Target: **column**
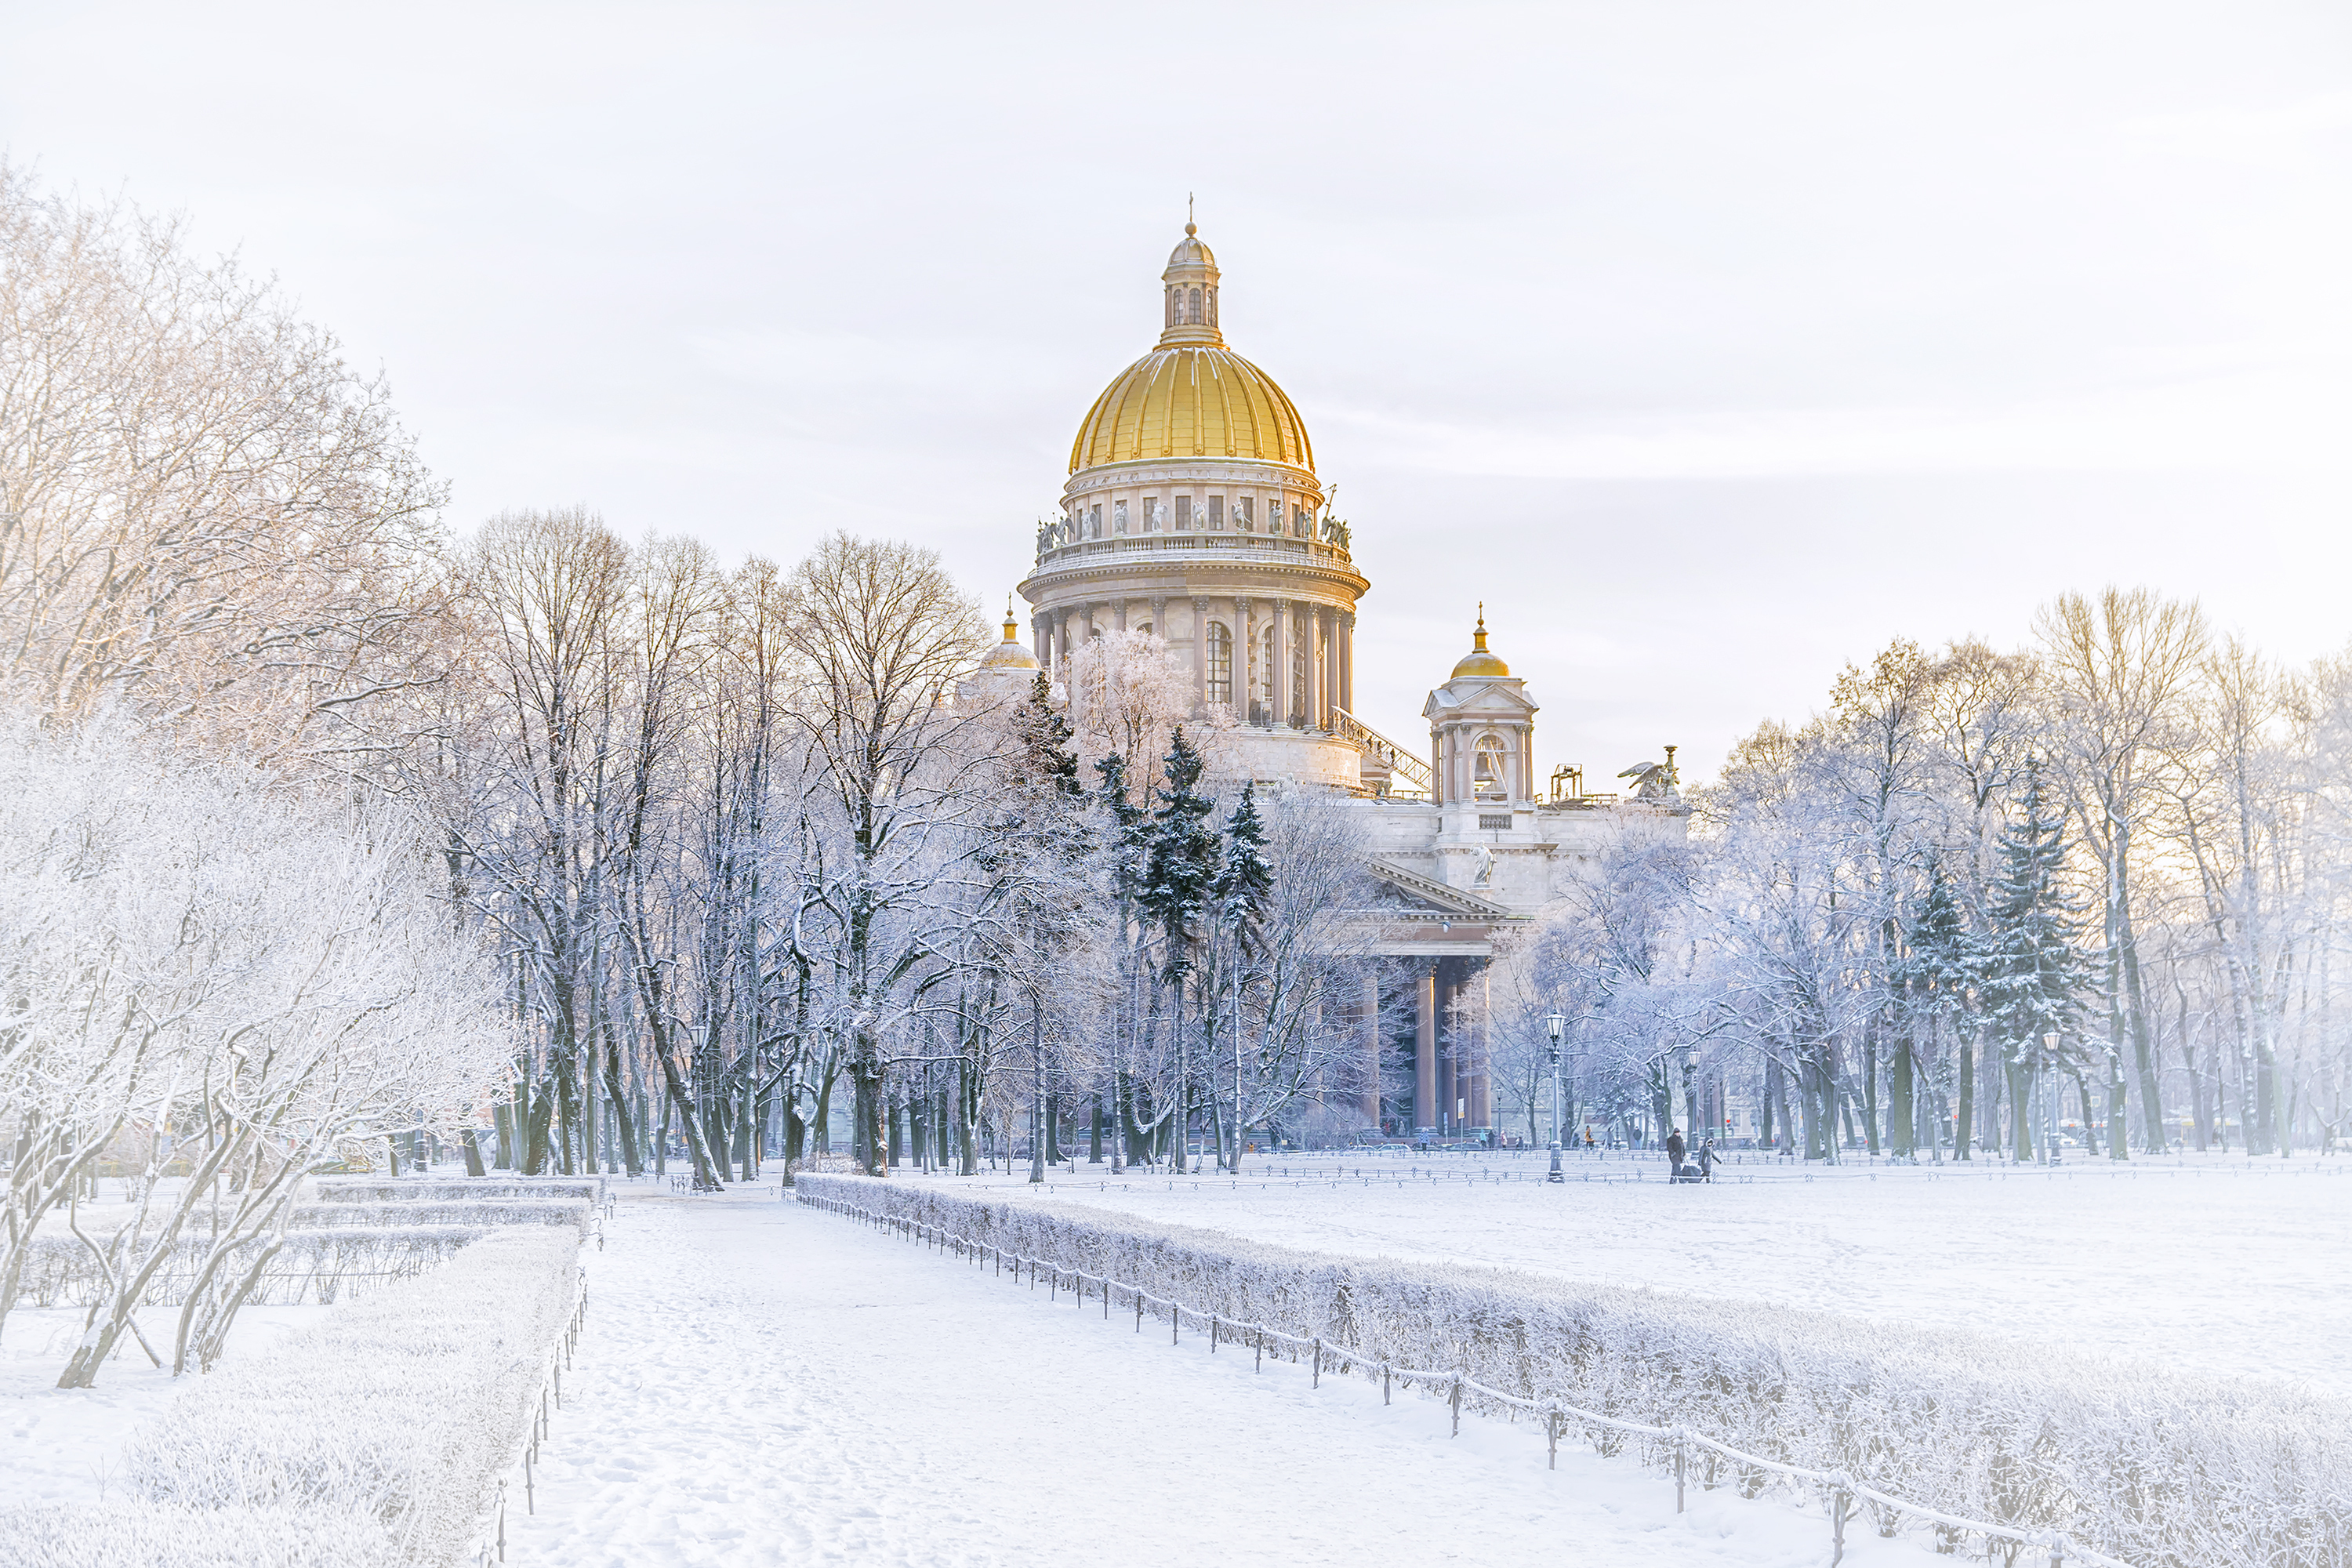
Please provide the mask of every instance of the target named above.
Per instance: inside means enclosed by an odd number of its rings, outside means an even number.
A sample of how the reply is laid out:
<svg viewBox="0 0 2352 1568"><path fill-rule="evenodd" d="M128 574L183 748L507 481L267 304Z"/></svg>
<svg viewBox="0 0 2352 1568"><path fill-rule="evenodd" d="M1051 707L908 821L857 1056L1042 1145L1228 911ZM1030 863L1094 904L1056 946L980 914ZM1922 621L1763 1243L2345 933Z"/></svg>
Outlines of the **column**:
<svg viewBox="0 0 2352 1568"><path fill-rule="evenodd" d="M1193 611L1193 658L1196 679L1196 707L1205 713L1208 698L1206 673L1208 612L1209 600L1205 597L1196 597L1192 600Z"/></svg>
<svg viewBox="0 0 2352 1568"><path fill-rule="evenodd" d="M1169 601L1164 597L1154 597L1150 601L1152 608L1153 617L1151 624L1153 634L1165 642L1173 642L1166 618L1166 606Z"/></svg>
<svg viewBox="0 0 2352 1568"><path fill-rule="evenodd" d="M1127 630L1128 623L1128 601L1123 598L1113 602L1114 629L1120 632Z"/></svg>
<svg viewBox="0 0 2352 1568"><path fill-rule="evenodd" d="M1293 607L1290 600L1277 599L1273 602L1273 626L1274 633L1268 686L1269 702L1268 721L1271 726L1280 727L1289 720L1291 644L1294 634L1292 623Z"/></svg>
<svg viewBox="0 0 2352 1568"><path fill-rule="evenodd" d="M1415 1128L1439 1125L1433 1112L1439 1102L1436 1068L1437 1030L1436 960L1417 960L1413 979L1416 1018L1416 1079L1412 1123Z"/></svg>
<svg viewBox="0 0 2352 1568"><path fill-rule="evenodd" d="M1331 613L1328 608L1318 607L1312 611L1310 623L1313 655L1310 675L1311 727L1320 730L1329 729L1331 649Z"/></svg>
<svg viewBox="0 0 2352 1568"><path fill-rule="evenodd" d="M1339 616L1340 650L1339 659L1339 690L1337 705L1353 713L1355 705L1352 691L1352 635L1355 618L1351 612Z"/></svg>
<svg viewBox="0 0 2352 1568"><path fill-rule="evenodd" d="M1381 1089L1382 1075L1379 969L1376 962L1365 966L1361 1001L1365 1080L1362 1096L1363 1127L1371 1128L1381 1127Z"/></svg>
<svg viewBox="0 0 2352 1568"><path fill-rule="evenodd" d="M1253 602L1244 595L1233 598L1234 643L1233 661L1234 707L1244 724L1257 722L1261 716L1255 701L1258 661Z"/></svg>
<svg viewBox="0 0 2352 1568"><path fill-rule="evenodd" d="M1481 991L1478 1022L1475 1025L1472 1060L1471 1112L1472 1126L1494 1128L1491 1042L1487 1006L1491 973L1488 960L1479 959L1472 962L1470 982Z"/></svg>
<svg viewBox="0 0 2352 1568"><path fill-rule="evenodd" d="M1051 670L1053 651L1048 619L1042 613L1033 612L1032 626L1033 643L1033 653L1042 666Z"/></svg>

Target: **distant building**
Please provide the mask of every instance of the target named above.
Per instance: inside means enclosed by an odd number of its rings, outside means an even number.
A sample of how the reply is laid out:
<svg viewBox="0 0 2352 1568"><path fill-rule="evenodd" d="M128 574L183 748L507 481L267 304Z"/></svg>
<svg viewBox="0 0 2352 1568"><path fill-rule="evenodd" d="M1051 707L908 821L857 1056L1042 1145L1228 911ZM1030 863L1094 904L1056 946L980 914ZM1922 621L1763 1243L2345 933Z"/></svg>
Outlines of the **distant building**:
<svg viewBox="0 0 2352 1568"><path fill-rule="evenodd" d="M1496 1126L1484 1042L1456 1036L1451 1005L1481 979L1497 932L1548 903L1615 828L1636 817L1679 835L1685 821L1671 756L1641 774L1630 796L1584 792L1581 771L1564 768L1539 782L1532 747L1537 702L1489 642L1482 612L1468 651L1423 705L1431 739L1426 757L1370 730L1351 713L1358 605L1372 585L1355 563L1349 526L1331 513L1303 418L1274 379L1224 345L1216 259L1189 222L1162 274L1163 327L1157 345L1115 377L1084 416L1074 443L1059 515L1038 529L1034 566L1019 591L1033 607L1030 650L1007 641L988 657L1006 668L1060 670L1079 642L1110 629L1149 630L1176 648L1192 670L1200 706L1225 709L1241 724L1233 765L1259 781L1343 792L1365 802L1374 871L1385 889L1381 964L1368 973L1367 1047L1411 1063L1411 1088L1364 1100L1365 1124L1473 1132ZM1402 994L1411 1002L1412 1033L1376 1041L1370 997Z"/></svg>

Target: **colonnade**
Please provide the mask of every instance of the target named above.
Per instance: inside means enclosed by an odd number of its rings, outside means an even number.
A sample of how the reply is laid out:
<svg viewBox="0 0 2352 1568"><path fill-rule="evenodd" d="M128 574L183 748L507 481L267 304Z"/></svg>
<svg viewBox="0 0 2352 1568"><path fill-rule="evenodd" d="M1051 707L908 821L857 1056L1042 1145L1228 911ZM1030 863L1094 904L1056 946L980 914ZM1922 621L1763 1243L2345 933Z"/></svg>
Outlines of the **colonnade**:
<svg viewBox="0 0 2352 1568"><path fill-rule="evenodd" d="M1314 601L1252 595L1191 595L1191 636L1179 639L1169 636L1168 607L1184 599L1163 595L1087 602L1039 612L1033 619L1034 651L1042 664L1059 674L1078 645L1104 631L1148 626L1162 638L1190 648L1196 699L1204 708L1210 700L1205 630L1213 621L1223 625L1232 637L1232 707L1245 721L1267 726L1329 730L1334 708L1352 710L1352 613ZM1263 633L1273 632L1269 654ZM1137 612L1148 605L1149 619Z"/></svg>
<svg viewBox="0 0 2352 1568"><path fill-rule="evenodd" d="M1471 988L1483 984L1487 960L1482 957L1413 955L1367 965L1360 1007L1366 1081L1361 1105L1365 1127L1384 1126L1392 1119L1407 1132L1428 1126L1452 1133L1494 1127L1491 1061L1484 1024L1465 1020L1455 1010ZM1391 1043L1382 1037L1397 1018L1396 1009L1382 1007L1401 990L1412 1021L1412 1088L1409 1106L1381 1093ZM1402 1047L1404 1036L1399 1028L1395 1043Z"/></svg>

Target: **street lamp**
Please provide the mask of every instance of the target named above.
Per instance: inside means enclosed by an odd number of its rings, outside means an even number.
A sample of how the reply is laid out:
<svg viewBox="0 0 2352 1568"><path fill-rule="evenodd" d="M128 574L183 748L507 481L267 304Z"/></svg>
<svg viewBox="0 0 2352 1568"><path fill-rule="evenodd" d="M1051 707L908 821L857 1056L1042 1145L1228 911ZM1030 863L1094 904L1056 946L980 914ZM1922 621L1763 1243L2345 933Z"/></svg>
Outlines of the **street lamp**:
<svg viewBox="0 0 2352 1568"><path fill-rule="evenodd" d="M1561 1157L1561 1117L1560 1043L1567 1020L1563 1014L1555 1009L1547 1016L1546 1024L1549 1042L1549 1057L1552 1085L1550 1164L1548 1181L1551 1183L1564 1183Z"/></svg>
<svg viewBox="0 0 2352 1568"><path fill-rule="evenodd" d="M2046 1108L2044 1117L2046 1163L2053 1167L2060 1163L2058 1134L2060 1111L2056 1073L2060 1036L2053 1032L2043 1035L2045 1059L2042 1075Z"/></svg>

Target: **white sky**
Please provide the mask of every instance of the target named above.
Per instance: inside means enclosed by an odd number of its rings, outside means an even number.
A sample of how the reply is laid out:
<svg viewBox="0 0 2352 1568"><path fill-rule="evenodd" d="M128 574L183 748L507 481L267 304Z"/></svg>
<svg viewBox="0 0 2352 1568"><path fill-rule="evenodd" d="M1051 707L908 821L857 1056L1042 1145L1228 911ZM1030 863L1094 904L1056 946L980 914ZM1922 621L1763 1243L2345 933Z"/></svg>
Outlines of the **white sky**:
<svg viewBox="0 0 2352 1568"><path fill-rule="evenodd" d="M2053 592L2120 581L2200 597L2217 622L2294 661L2346 644L2352 427L2352 9L2337 5L1723 5L1010 6L33 5L0 0L0 146L50 181L190 214L197 241L277 273L362 365L383 364L463 528L502 508L588 502L625 531L676 531L788 562L834 527L928 542L990 606L1022 575L1090 399L1157 335L1158 282L1191 190L1224 273L1227 336L1293 394L1373 585L1359 621L1359 708L1408 742L1484 597L1496 643L1542 701L1538 759L1610 773L1674 741L1697 778L1758 719L1811 711L1838 670L1898 635L2017 641Z"/></svg>

